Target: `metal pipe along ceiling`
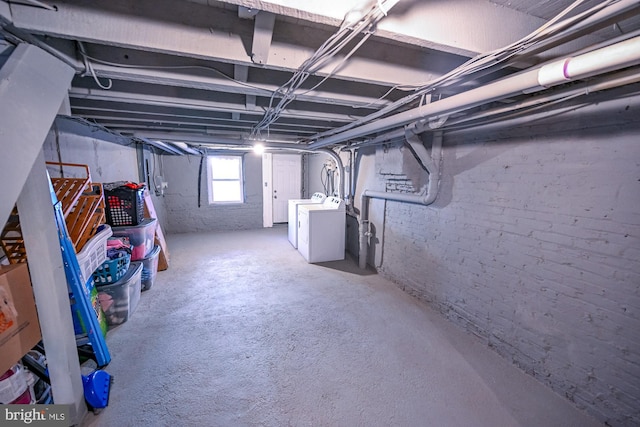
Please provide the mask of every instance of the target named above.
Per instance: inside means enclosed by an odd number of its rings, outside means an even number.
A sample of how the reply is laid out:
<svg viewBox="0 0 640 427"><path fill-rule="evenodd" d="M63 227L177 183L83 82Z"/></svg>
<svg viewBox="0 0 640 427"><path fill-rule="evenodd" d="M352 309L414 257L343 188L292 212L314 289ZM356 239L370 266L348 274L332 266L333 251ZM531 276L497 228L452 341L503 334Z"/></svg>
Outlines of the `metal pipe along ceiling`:
<svg viewBox="0 0 640 427"><path fill-rule="evenodd" d="M568 32L561 32L546 39L535 46L526 50L523 54L529 56L551 49L569 41L596 31L607 26L623 20L638 12L636 10L640 5L638 0L622 0L608 5L604 8L582 19L575 23Z"/></svg>
<svg viewBox="0 0 640 427"><path fill-rule="evenodd" d="M309 144L309 149L318 149L367 135L406 125L424 119L436 120L442 116L461 111L520 94L537 92L549 87L627 67L640 63L640 37L635 37L619 43L573 57L564 58L541 67L532 69L462 93L391 116L321 139Z"/></svg>
<svg viewBox="0 0 640 427"><path fill-rule="evenodd" d="M572 99L582 95L592 94L600 91L607 90L640 82L640 71L636 66L610 75L598 77L582 85L564 88L560 91L534 97L517 103L478 112L458 118L447 120L442 129L448 131L455 130L464 125L471 123L469 126L477 127L486 125L498 119L509 119L508 125L513 126L517 123L510 119L515 116L521 117L522 123L527 123L526 115L538 110L543 106L547 109L547 114L553 114L555 108L550 108L552 104L557 104L563 100ZM358 144L350 145L351 149L382 144L404 137L404 129L400 128L382 134ZM428 126L418 122L415 127L414 133L426 132ZM509 117L504 116L509 113Z"/></svg>
<svg viewBox="0 0 640 427"><path fill-rule="evenodd" d="M640 8L640 0L607 0L571 18L558 22L564 15L582 0L574 2L572 6L540 28L522 39L498 50L479 55L446 74L423 85L414 87L415 93L404 97L388 105L377 111L338 128L328 130L315 135L305 141L315 141L337 134L399 111L401 107L419 99L423 95L430 93L434 88L459 84L472 75L477 79L504 68L510 63L509 59L516 55L514 48L518 46L517 58L525 59L600 29L631 16ZM631 38L638 34L630 33L619 37L626 39ZM605 42L608 46L620 40L612 39Z"/></svg>

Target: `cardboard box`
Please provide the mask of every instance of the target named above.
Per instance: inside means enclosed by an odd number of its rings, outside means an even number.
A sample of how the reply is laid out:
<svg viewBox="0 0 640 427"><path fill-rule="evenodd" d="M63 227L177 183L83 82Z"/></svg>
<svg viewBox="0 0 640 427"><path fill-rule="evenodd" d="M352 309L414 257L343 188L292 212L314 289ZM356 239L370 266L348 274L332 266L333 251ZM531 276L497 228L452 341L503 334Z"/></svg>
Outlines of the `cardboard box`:
<svg viewBox="0 0 640 427"><path fill-rule="evenodd" d="M0 375L9 369L41 340L41 334L27 263L0 267Z"/></svg>

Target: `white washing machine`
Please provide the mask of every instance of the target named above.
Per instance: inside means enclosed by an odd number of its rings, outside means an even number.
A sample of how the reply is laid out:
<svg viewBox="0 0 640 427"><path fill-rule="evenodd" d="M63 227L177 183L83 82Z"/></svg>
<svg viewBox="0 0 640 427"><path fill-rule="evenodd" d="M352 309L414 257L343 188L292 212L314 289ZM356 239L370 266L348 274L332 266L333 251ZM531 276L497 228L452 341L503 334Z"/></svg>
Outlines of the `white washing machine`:
<svg viewBox="0 0 640 427"><path fill-rule="evenodd" d="M326 199L326 195L319 192L315 192L310 199L290 199L288 202L288 239L295 249L298 247L297 238L298 240L298 206L305 204L320 204Z"/></svg>
<svg viewBox="0 0 640 427"><path fill-rule="evenodd" d="M322 204L302 205L298 206L298 250L309 263L343 260L345 256L345 244L346 212L344 202L336 197L328 197Z"/></svg>

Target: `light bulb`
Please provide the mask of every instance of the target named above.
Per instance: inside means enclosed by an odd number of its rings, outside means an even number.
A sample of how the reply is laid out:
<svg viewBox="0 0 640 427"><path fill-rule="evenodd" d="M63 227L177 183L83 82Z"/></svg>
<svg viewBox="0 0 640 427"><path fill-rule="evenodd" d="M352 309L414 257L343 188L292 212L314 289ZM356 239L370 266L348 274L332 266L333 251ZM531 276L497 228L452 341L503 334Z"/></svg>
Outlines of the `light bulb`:
<svg viewBox="0 0 640 427"><path fill-rule="evenodd" d="M264 145L258 143L253 146L253 150L255 153L260 155L264 153L265 149Z"/></svg>

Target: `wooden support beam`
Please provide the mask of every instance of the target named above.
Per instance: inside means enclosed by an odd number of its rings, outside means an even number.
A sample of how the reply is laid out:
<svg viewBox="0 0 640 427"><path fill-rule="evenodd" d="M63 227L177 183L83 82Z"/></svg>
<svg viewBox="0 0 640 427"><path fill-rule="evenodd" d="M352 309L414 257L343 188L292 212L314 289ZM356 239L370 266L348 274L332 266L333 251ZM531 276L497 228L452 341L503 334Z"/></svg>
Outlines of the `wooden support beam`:
<svg viewBox="0 0 640 427"><path fill-rule="evenodd" d="M263 65L267 63L270 48L272 39L275 20L275 14L268 12L260 11L255 17L255 21L253 39L251 57L252 61L256 64Z"/></svg>
<svg viewBox="0 0 640 427"><path fill-rule="evenodd" d="M84 396L70 305L69 295L51 197L43 152L40 150L17 201L22 231L27 252L29 268L47 360L47 364L55 403L71 405L70 425L79 425L87 411Z"/></svg>
<svg viewBox="0 0 640 427"><path fill-rule="evenodd" d="M0 181L4 185L0 202L0 225L5 223L20 193L58 111L66 95L74 73L72 68L37 47L25 44L17 46L0 70L0 143L4 153L0 158Z"/></svg>

